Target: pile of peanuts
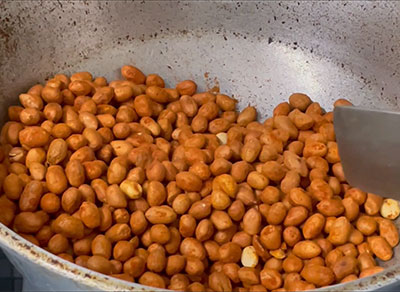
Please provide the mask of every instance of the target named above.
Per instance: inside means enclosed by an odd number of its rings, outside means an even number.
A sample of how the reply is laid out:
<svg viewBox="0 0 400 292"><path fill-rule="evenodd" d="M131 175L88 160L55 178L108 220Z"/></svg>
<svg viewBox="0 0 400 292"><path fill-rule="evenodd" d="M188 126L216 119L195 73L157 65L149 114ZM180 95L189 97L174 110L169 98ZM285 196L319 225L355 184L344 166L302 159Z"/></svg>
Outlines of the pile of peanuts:
<svg viewBox="0 0 400 292"><path fill-rule="evenodd" d="M196 92L197 85L189 79L178 83L175 88L165 88L164 80L156 74L145 75L134 66L122 66L121 73L125 79L108 82L104 77L93 78L89 72L80 72L69 76L57 74L44 85L37 84L18 97L22 106L10 106L8 112L9 120L2 129L0 139L0 221L31 242L68 261L104 274L149 286L188 291L301 291L354 280L382 271L376 260L389 261L393 255L393 248L399 243L399 235L393 221L400 213L398 202L350 186L346 183L335 139L332 112L326 112L305 94L296 93L275 108L271 117L262 122L257 121L257 111L251 105L237 113L235 99L218 92ZM334 105L352 105L347 100L339 99Z"/></svg>

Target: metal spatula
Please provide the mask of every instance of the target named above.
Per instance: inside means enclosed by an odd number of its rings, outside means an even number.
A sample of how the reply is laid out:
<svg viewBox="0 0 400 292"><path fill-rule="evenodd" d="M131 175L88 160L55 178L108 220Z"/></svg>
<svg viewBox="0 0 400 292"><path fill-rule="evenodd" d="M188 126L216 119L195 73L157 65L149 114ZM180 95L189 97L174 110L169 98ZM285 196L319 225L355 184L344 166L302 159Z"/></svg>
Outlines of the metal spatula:
<svg viewBox="0 0 400 292"><path fill-rule="evenodd" d="M339 151L344 172L346 178L351 185L359 188L365 191L400 200L400 113L387 111L373 110L350 106L344 107L336 107L334 111L334 125Z"/></svg>

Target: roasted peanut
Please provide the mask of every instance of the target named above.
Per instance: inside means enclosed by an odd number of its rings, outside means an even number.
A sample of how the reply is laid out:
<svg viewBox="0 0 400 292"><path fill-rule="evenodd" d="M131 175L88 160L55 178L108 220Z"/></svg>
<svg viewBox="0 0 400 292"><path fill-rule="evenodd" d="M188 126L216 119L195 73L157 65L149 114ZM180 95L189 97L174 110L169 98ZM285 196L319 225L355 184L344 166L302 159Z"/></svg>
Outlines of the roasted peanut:
<svg viewBox="0 0 400 292"><path fill-rule="evenodd" d="M340 282L340 283L344 283L356 280L359 278L354 274L351 274L343 278Z"/></svg>
<svg viewBox="0 0 400 292"><path fill-rule="evenodd" d="M275 249L279 248L281 244L281 228L280 226L268 225L261 230L260 237L260 241L265 248L274 250Z"/></svg>
<svg viewBox="0 0 400 292"><path fill-rule="evenodd" d="M168 206L164 205L160 206L155 206L148 209L145 214L146 219L152 223L153 224L167 224L171 223L175 220L177 216L173 209Z"/></svg>
<svg viewBox="0 0 400 292"><path fill-rule="evenodd" d="M83 223L89 228L95 228L99 226L100 226L100 214L98 209L96 205L90 202L83 202L80 207L80 217Z"/></svg>
<svg viewBox="0 0 400 292"><path fill-rule="evenodd" d="M368 216L360 216L357 221L356 224L357 229L364 235L368 236L373 234L376 231L377 227L377 223L372 217Z"/></svg>
<svg viewBox="0 0 400 292"><path fill-rule="evenodd" d="M123 270L125 274L128 274L133 277L139 277L145 270L145 259L139 256L136 256L132 257L125 262L123 266Z"/></svg>
<svg viewBox="0 0 400 292"><path fill-rule="evenodd" d="M233 262L233 263L238 262L241 258L241 254L242 252L240 247L238 244L231 242L223 244L219 249L220 257L221 261L226 263Z"/></svg>
<svg viewBox="0 0 400 292"><path fill-rule="evenodd" d="M269 179L275 181L280 181L285 175L285 170L283 166L277 162L275 161L267 161L262 167L262 174L264 175Z"/></svg>
<svg viewBox="0 0 400 292"><path fill-rule="evenodd" d="M212 223L211 221L207 219L202 219L198 224L195 231L196 238L201 241L205 241L211 238L214 232L214 228Z"/></svg>
<svg viewBox="0 0 400 292"><path fill-rule="evenodd" d="M325 111L305 94L295 93L275 108L272 117L258 122L256 107L248 106L240 113L236 111L236 100L213 89L208 92L196 93L197 84L189 79L178 83L175 88L165 88L165 81L156 74L144 75L138 68L127 65L120 69L125 80L108 81L103 77L94 78L89 72L77 72L70 77L59 73L42 85L36 85L18 97L22 105L8 108L9 121L3 128L0 136L0 186L5 194L0 197L0 221L28 240L71 262L117 278L155 287L191 291L295 291L312 289L365 277L381 271L373 257L386 261L392 258L394 247L399 243L399 233L393 221L400 213L398 202L351 187L346 181L338 150L333 123L333 113ZM345 100L338 100L335 105L352 105Z"/></svg>
<svg viewBox="0 0 400 292"><path fill-rule="evenodd" d="M14 230L18 232L29 233L36 233L42 227L45 222L43 220L42 216L37 212L34 213L30 212L21 212L15 216L14 223Z"/></svg>
<svg viewBox="0 0 400 292"><path fill-rule="evenodd" d="M54 231L63 235L68 238L74 238L78 239L83 237L84 235L84 227L81 221L81 220L78 219L72 216L70 216L66 214L62 214L55 219L53 226Z"/></svg>
<svg viewBox="0 0 400 292"><path fill-rule="evenodd" d="M181 82L176 85L176 88L180 95L187 95L191 96L191 95L195 94L197 87L196 83L190 80L186 80Z"/></svg>
<svg viewBox="0 0 400 292"><path fill-rule="evenodd" d="M295 207L290 208L287 214L283 223L284 226L297 226L304 222L306 219L308 215L308 210L302 206L295 206Z"/></svg>
<svg viewBox="0 0 400 292"><path fill-rule="evenodd" d="M49 133L40 127L36 126L31 126L33 127L28 127L20 131L18 135L19 135L19 140L21 144L23 147L32 148L39 147L43 146L47 144L49 140Z"/></svg>
<svg viewBox="0 0 400 292"><path fill-rule="evenodd" d="M391 259L393 255L393 252L391 247L386 240L381 236L370 236L372 237L368 237L368 243L373 253L380 259L384 261L387 261Z"/></svg>
<svg viewBox="0 0 400 292"><path fill-rule="evenodd" d="M336 278L340 280L349 275L352 274L356 273L358 268L357 265L357 259L351 256L345 256L339 259L333 264L332 269L336 277Z"/></svg>
<svg viewBox="0 0 400 292"><path fill-rule="evenodd" d="M194 234L196 226L196 221L194 217L189 214L186 214L182 216L179 221L179 230L182 236L185 237L190 237Z"/></svg>
<svg viewBox="0 0 400 292"><path fill-rule="evenodd" d="M21 211L35 211L37 208L40 202L41 197L43 193L43 189L42 184L38 181L31 181L25 186L23 191L20 197L19 203L19 207Z"/></svg>
<svg viewBox="0 0 400 292"><path fill-rule="evenodd" d="M369 268L376 266L376 263L374 259L369 253L365 252L361 254L360 254L357 259L358 259L359 265L360 270L362 271Z"/></svg>
<svg viewBox="0 0 400 292"><path fill-rule="evenodd" d="M137 84L142 84L145 82L146 78L146 76L137 68L133 66L126 65L121 68L121 72L122 76L128 80L133 82Z"/></svg>
<svg viewBox="0 0 400 292"><path fill-rule="evenodd" d="M295 255L302 259L309 259L317 256L321 253L321 249L315 242L307 240L298 242L295 246L294 245L292 252L293 250L294 255Z"/></svg>
<svg viewBox="0 0 400 292"><path fill-rule="evenodd" d="M92 240L91 245L91 251L93 255L96 255L101 256L107 259L110 259L111 255L112 248L111 243L104 235L98 235Z"/></svg>
<svg viewBox="0 0 400 292"><path fill-rule="evenodd" d="M320 213L327 217L336 216L340 216L345 210L345 209L341 200L339 199L323 199L317 204L317 208Z"/></svg>
<svg viewBox="0 0 400 292"><path fill-rule="evenodd" d="M49 251L55 254L59 254L64 252L68 249L69 245L68 239L62 235L60 234L55 234L55 235L51 237L48 243L48 247Z"/></svg>
<svg viewBox="0 0 400 292"><path fill-rule="evenodd" d="M256 209L255 208L251 208L244 214L243 219L243 229L247 234L252 235L258 234L260 230L261 224L261 220L262 220L260 212ZM272 224L274 223L269 223Z"/></svg>
<svg viewBox="0 0 400 292"><path fill-rule="evenodd" d="M47 193L41 197L40 204L41 209L48 213L55 213L59 210L61 205L60 198L56 195L52 193Z"/></svg>
<svg viewBox="0 0 400 292"><path fill-rule="evenodd" d="M212 289L215 291L222 291L227 292L232 290L232 285L229 278L222 272L213 272L209 277L209 283L208 283L211 289Z"/></svg>
<svg viewBox="0 0 400 292"><path fill-rule="evenodd" d="M79 207L81 203L81 199L82 197L80 192L77 188L73 187L71 187L66 190L63 194L61 200L61 205L64 211L70 214L71 214L76 211ZM97 206L96 208L95 206L96 210L97 212Z"/></svg>
<svg viewBox="0 0 400 292"><path fill-rule="evenodd" d="M332 244L337 245L341 245L346 243L349 239L351 232L351 225L349 221L346 217L340 217L333 221L332 226L330 229L328 239Z"/></svg>
<svg viewBox="0 0 400 292"><path fill-rule="evenodd" d="M52 193L58 194L62 193L67 187L67 179L63 170L61 166L50 166L47 171L46 174L46 185L49 191L54 192Z"/></svg>
<svg viewBox="0 0 400 292"><path fill-rule="evenodd" d="M215 227L219 230L224 230L230 228L233 224L231 219L227 213L222 211L217 211L219 210L212 212L210 218Z"/></svg>
<svg viewBox="0 0 400 292"><path fill-rule="evenodd" d="M96 197L100 202L104 202L106 199L106 194L108 185L104 180L100 179L95 179L91 181L91 186L94 191L96 195Z"/></svg>
<svg viewBox="0 0 400 292"><path fill-rule="evenodd" d="M269 290L273 290L278 288L281 287L283 281L282 278L281 274L275 270L266 268L264 268L260 273L260 280L262 285Z"/></svg>
<svg viewBox="0 0 400 292"><path fill-rule="evenodd" d="M380 272L384 270L384 268L379 266L374 266L376 267L371 267L366 269L362 271L361 272L359 276L361 278L367 277L375 274Z"/></svg>
<svg viewBox="0 0 400 292"><path fill-rule="evenodd" d="M293 226L288 226L290 227L286 227L283 232L283 239L285 243L291 247L292 247L298 242L301 240L301 235L300 231L297 227Z"/></svg>
<svg viewBox="0 0 400 292"><path fill-rule="evenodd" d="M4 178L3 185L3 189L5 194L9 199L14 200L19 199L23 190L23 183L19 176L13 173L10 174Z"/></svg>
<svg viewBox="0 0 400 292"><path fill-rule="evenodd" d="M386 239L390 246L395 247L399 242L399 233L394 223L391 221L387 219L377 219L375 218L378 224L380 237L381 236Z"/></svg>
<svg viewBox="0 0 400 292"><path fill-rule="evenodd" d="M310 98L306 95L301 93L293 93L289 98L289 102L291 106L300 110L301 111L305 111L307 108L312 102Z"/></svg>
<svg viewBox="0 0 400 292"><path fill-rule="evenodd" d="M255 120L256 120L257 114L256 110L254 107L250 106L248 106L240 113L237 119L237 123L241 126L245 126L249 124L251 122Z"/></svg>
<svg viewBox="0 0 400 292"><path fill-rule="evenodd" d="M196 175L190 172L182 172L177 174L176 178L177 186L186 191L198 191L201 189L202 183L201 179Z"/></svg>
<svg viewBox="0 0 400 292"><path fill-rule="evenodd" d="M331 269L327 267L315 265L306 265L303 270L302 269L301 275L305 280L317 286L318 287L329 285L335 280L335 275Z"/></svg>
<svg viewBox="0 0 400 292"><path fill-rule="evenodd" d="M134 181L130 180L125 180L120 184L120 188L125 195L132 199L137 199L141 197L142 193L142 188L140 184Z"/></svg>
<svg viewBox="0 0 400 292"><path fill-rule="evenodd" d="M380 209L380 213L382 216L382 217L393 220L397 218L400 214L400 207L398 202L392 199L384 199Z"/></svg>
<svg viewBox="0 0 400 292"><path fill-rule="evenodd" d="M95 255L93 255L93 256L89 258L87 262L87 266L88 268L93 270L107 275L112 273L112 265L110 261L105 258L101 256Z"/></svg>
<svg viewBox="0 0 400 292"><path fill-rule="evenodd" d="M305 239L311 239L317 237L322 231L325 224L325 217L320 214L317 213L309 217L305 222L302 230Z"/></svg>
<svg viewBox="0 0 400 292"><path fill-rule="evenodd" d="M383 203L383 198L377 195L371 193L367 193L367 198L364 204L365 213L372 216L378 214L380 210Z"/></svg>
<svg viewBox="0 0 400 292"><path fill-rule="evenodd" d="M255 249L253 246L248 246L244 248L241 255L241 262L244 267L248 267L252 268L256 267L259 261L259 258Z"/></svg>

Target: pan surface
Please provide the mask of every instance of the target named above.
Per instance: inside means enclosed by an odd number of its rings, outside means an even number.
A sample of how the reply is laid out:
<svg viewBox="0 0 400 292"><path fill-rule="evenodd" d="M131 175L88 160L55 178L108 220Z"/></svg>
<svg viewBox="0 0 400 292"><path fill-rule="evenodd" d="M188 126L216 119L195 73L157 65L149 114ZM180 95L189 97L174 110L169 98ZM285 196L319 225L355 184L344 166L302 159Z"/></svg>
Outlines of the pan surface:
<svg viewBox="0 0 400 292"><path fill-rule="evenodd" d="M348 98L355 104L373 108L399 110L398 95L400 91L400 37L399 22L400 2L353 1L316 2L312 1L254 2L183 2L155 1L127 2L119 1L101 2L89 1L31 1L21 2L1 1L0 6L0 117L5 120L6 106L17 103L18 93L56 73L69 73L83 70L111 78L117 78L120 66L131 63L147 73L159 73L170 85L188 77L196 81L201 90L219 86L224 93L233 94L239 101L239 106L256 105L262 120L272 112L273 107L294 92L304 92L328 110L336 98ZM0 245L25 278L24 287L43 291L72 290L144 290L143 286L120 281L73 265L32 245L4 226L0 224ZM389 268L378 275L358 281L334 286L320 290L341 291L388 289L400 276L399 253L397 249L393 260L384 264Z"/></svg>

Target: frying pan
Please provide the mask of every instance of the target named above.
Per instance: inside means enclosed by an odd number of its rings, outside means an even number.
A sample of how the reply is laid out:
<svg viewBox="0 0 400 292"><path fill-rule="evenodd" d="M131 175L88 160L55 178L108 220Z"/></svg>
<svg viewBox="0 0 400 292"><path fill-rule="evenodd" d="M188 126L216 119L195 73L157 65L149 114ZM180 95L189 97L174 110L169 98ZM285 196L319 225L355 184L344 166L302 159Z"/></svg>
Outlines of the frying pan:
<svg viewBox="0 0 400 292"><path fill-rule="evenodd" d="M0 117L5 121L7 105L17 104L17 94L59 72L68 73L84 70L112 79L118 77L119 68L125 64L133 64L147 73L159 73L170 86L183 79L195 79L201 91L218 85L223 92L234 95L239 101L239 108L256 104L261 120L271 114L273 107L294 92L305 92L328 111L336 98L348 98L355 104L371 108L398 110L398 94L400 90L400 38L399 21L400 2L352 1L326 1L240 2L226 1L216 2L202 1L198 2L146 1L135 2L113 1L30 1L22 2L0 1ZM67 262L31 244L0 223L0 245L11 261L24 276L24 289L45 291L86 290L121 290L152 291L156 289L114 279ZM394 259L383 264L388 268L381 273L365 279L322 289L326 291L391 290L400 276L399 252L396 248Z"/></svg>

